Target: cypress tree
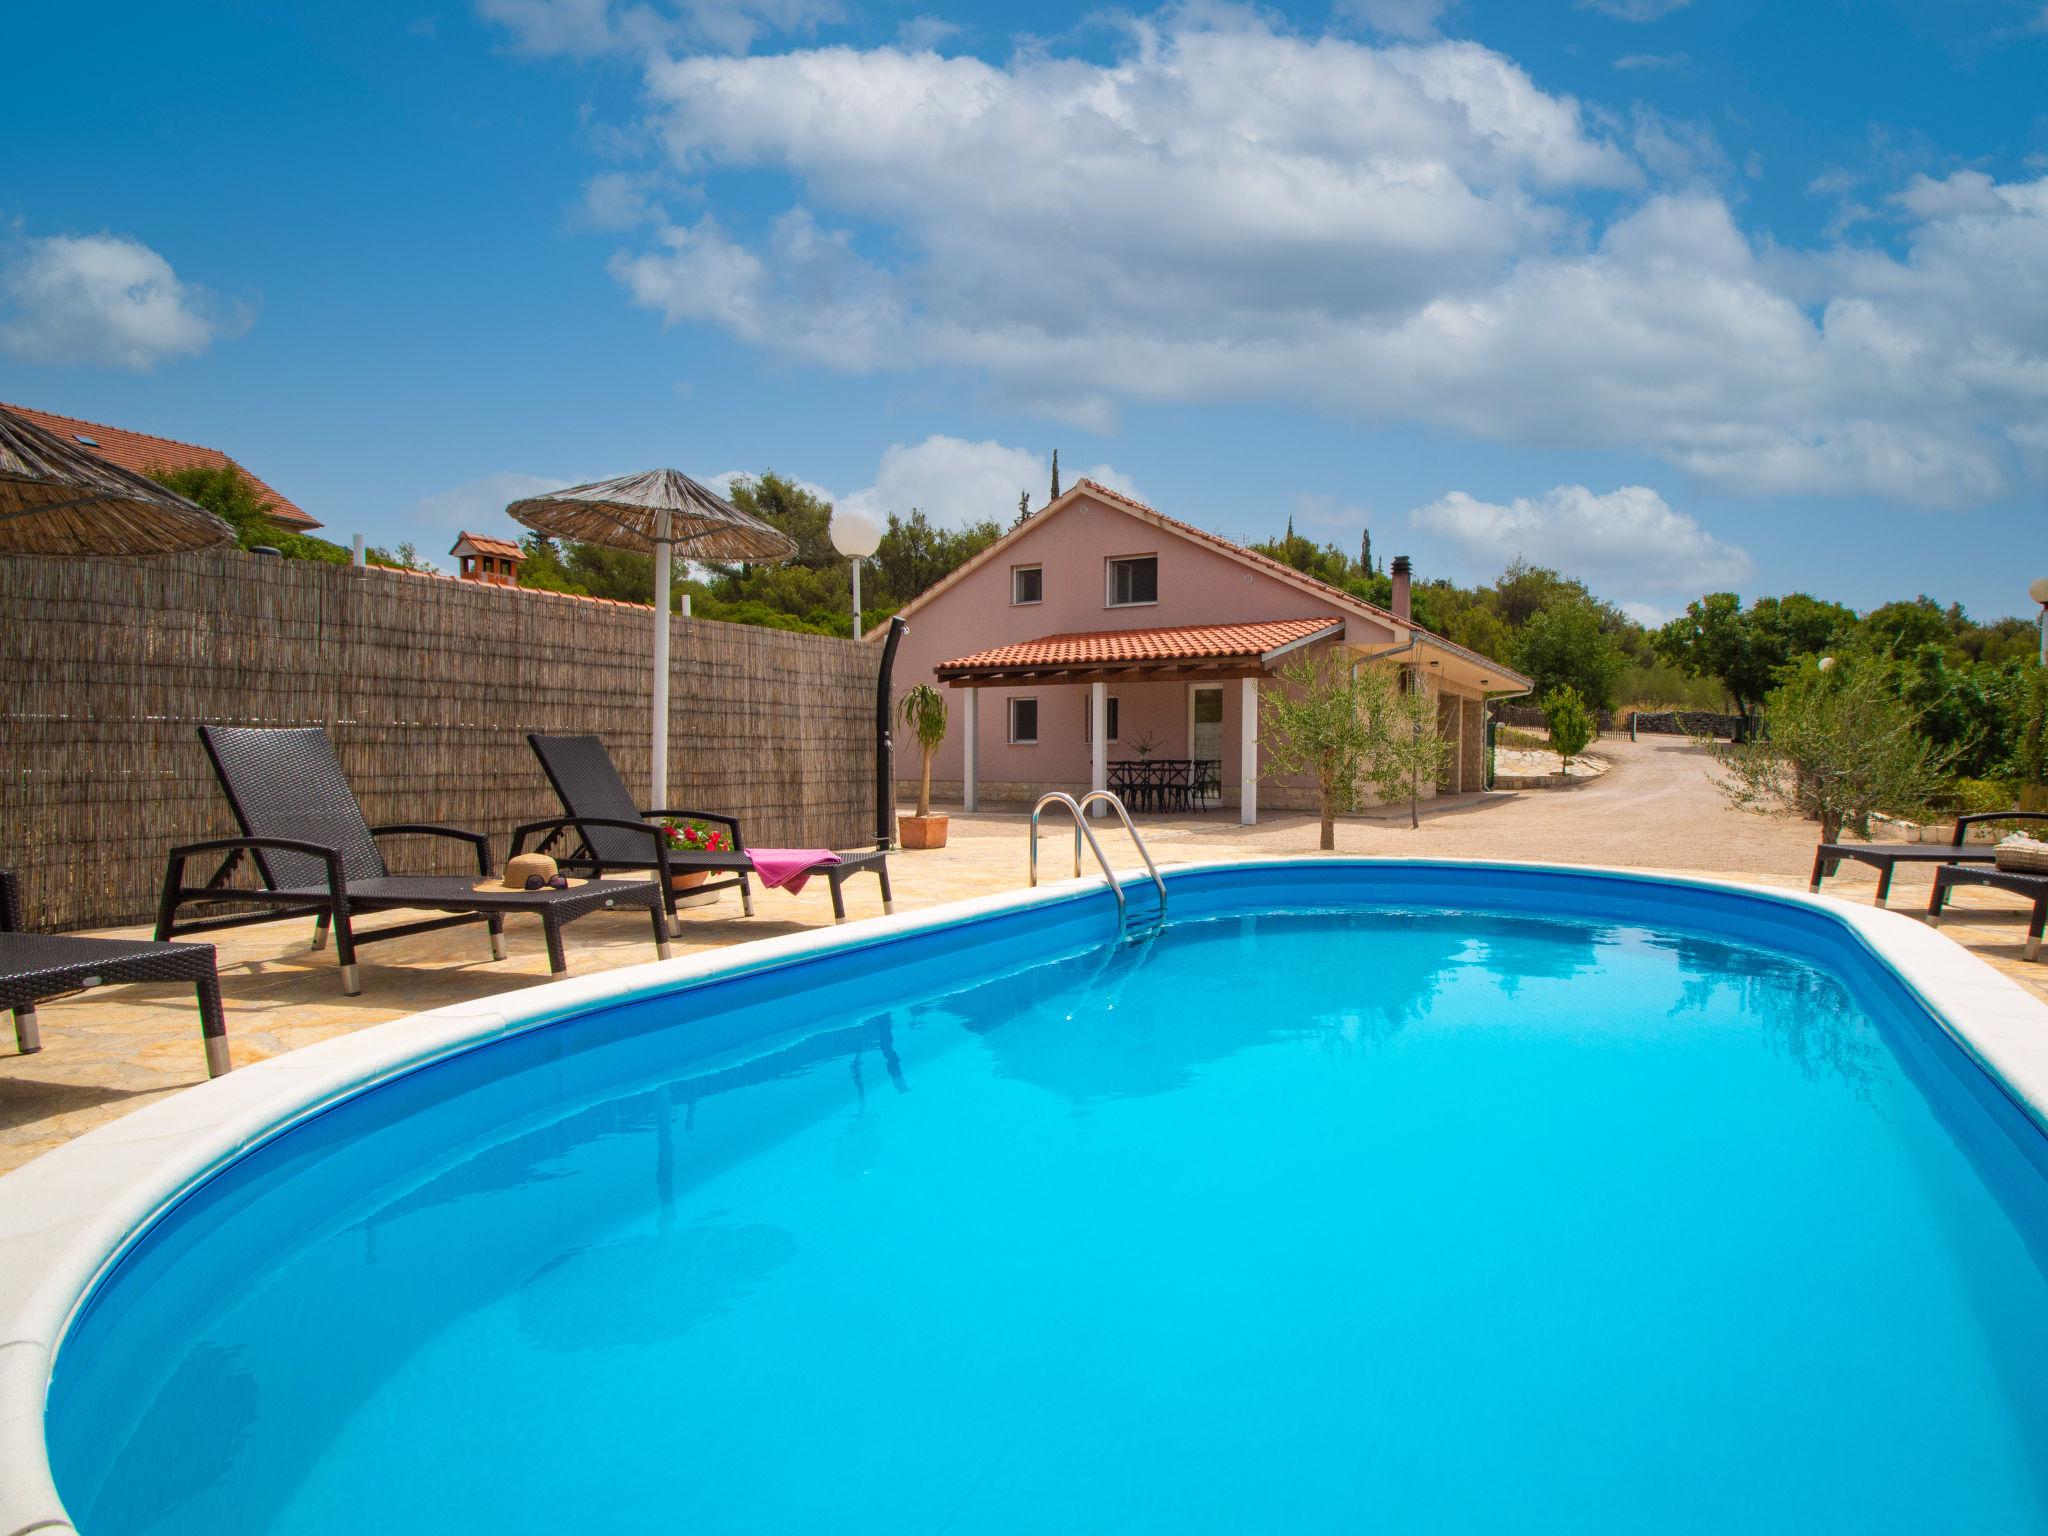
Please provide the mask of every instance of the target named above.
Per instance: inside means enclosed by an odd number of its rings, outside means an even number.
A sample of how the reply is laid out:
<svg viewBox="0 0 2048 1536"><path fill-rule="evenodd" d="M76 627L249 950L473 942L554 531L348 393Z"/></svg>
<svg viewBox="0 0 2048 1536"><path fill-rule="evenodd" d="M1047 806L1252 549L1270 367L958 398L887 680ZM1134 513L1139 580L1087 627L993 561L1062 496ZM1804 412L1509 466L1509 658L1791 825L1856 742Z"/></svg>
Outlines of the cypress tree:
<svg viewBox="0 0 2048 1536"><path fill-rule="evenodd" d="M1370 531L1368 527L1362 531L1362 537L1360 559L1360 566L1362 574L1370 577L1373 573Z"/></svg>
<svg viewBox="0 0 2048 1536"><path fill-rule="evenodd" d="M1019 525L1031 516L1030 507L1030 500L1028 491L1020 491L1016 522L1013 526Z"/></svg>
<svg viewBox="0 0 2048 1536"><path fill-rule="evenodd" d="M1061 494L1061 490L1058 457L1058 450L1054 449L1052 458L1051 478L1049 504L1053 501L1057 501Z"/></svg>

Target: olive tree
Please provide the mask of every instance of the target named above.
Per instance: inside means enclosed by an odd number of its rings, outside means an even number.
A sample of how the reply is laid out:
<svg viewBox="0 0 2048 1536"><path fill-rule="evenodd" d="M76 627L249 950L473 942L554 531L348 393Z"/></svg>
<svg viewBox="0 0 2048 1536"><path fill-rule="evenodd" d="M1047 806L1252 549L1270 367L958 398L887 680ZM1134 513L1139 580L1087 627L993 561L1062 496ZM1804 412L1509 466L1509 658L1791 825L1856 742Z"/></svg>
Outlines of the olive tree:
<svg viewBox="0 0 2048 1536"><path fill-rule="evenodd" d="M1910 815L1923 810L1944 785L1940 751L1922 734L1918 713L1899 697L1885 668L1867 660L1800 669L1765 698L1766 732L1746 742L1716 749L1722 773L1716 787L1737 807L1818 822L1823 843L1835 841L1846 826L1866 836L1870 814L1881 811Z"/></svg>
<svg viewBox="0 0 2048 1536"><path fill-rule="evenodd" d="M1424 786L1435 786L1447 767L1455 746L1439 730L1436 698L1412 683L1403 671L1371 667L1367 706L1371 726L1364 774L1384 803L1407 802L1411 829L1419 827L1419 804Z"/></svg>
<svg viewBox="0 0 2048 1536"><path fill-rule="evenodd" d="M1419 825L1419 802L1424 785L1435 785L1453 748L1437 728L1435 698L1409 687L1405 674L1334 648L1300 655L1279 673L1280 687L1262 693L1261 737L1275 773L1308 775L1315 783L1320 820L1320 849L1334 851L1334 817L1357 806L1361 789L1368 785L1386 802L1408 801L1412 827Z"/></svg>
<svg viewBox="0 0 2048 1536"><path fill-rule="evenodd" d="M1261 691L1260 737L1274 773L1306 775L1315 783L1320 820L1320 849L1334 852L1334 817L1355 806L1359 781L1372 743L1373 722L1368 706L1375 687L1384 685L1375 671L1358 667L1340 647L1301 653L1280 670L1276 686Z"/></svg>

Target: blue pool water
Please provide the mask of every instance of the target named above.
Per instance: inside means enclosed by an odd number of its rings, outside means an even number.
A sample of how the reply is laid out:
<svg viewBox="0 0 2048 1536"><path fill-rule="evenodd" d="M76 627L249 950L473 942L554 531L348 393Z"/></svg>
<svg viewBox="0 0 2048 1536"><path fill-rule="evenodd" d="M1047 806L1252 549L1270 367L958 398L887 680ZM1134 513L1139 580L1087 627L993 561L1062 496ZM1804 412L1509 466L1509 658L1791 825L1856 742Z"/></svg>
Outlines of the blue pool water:
<svg viewBox="0 0 2048 1536"><path fill-rule="evenodd" d="M2048 1532L2048 1161L2040 1134L1844 932L1795 908L1589 881L1429 876L1405 893L1336 867L1281 883L1176 881L1176 921L1146 944L1103 949L1105 897L647 1001L491 1046L380 1087L287 1133L201 1187L133 1249L80 1317L59 1358L47 1425L58 1485L84 1534L658 1530L790 1532Z"/></svg>

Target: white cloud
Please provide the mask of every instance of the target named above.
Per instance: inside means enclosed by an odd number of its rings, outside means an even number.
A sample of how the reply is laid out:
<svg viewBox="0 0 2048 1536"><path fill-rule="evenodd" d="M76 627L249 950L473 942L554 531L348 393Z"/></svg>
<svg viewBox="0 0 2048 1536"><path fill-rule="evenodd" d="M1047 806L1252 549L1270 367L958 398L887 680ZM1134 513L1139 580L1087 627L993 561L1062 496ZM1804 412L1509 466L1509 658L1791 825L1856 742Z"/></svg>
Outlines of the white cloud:
<svg viewBox="0 0 2048 1536"><path fill-rule="evenodd" d="M1463 492L1453 492L1409 514L1412 527L1445 539L1466 559L1469 576L1490 578L1517 557L1572 573L1598 592L1625 599L1624 606L1650 608L1643 596L1736 588L1756 574L1754 563L1746 550L1713 537L1689 515L1671 508L1656 491L1642 486L1625 486L1601 495L1579 484L1503 504L1481 501Z"/></svg>
<svg viewBox="0 0 2048 1536"><path fill-rule="evenodd" d="M435 537L469 531L496 537L517 537L520 530L510 524L505 512L509 503L578 483L572 480L502 470L418 499L412 523L424 536ZM439 549L426 551L438 557Z"/></svg>
<svg viewBox="0 0 2048 1536"><path fill-rule="evenodd" d="M1578 0L1579 8L1593 10L1616 20L1640 24L1656 21L1687 6L1692 0Z"/></svg>
<svg viewBox="0 0 2048 1536"><path fill-rule="evenodd" d="M935 523L953 528L990 518L1005 526L1016 516L1019 492L1029 492L1034 511L1045 505L1050 486L1050 456L988 440L977 442L935 433L917 444L894 444L884 452L873 484L840 498L837 505L883 522L889 513L907 514L916 507ZM1106 464L1086 468L1062 464L1063 489L1085 476L1132 496L1139 494L1131 480Z"/></svg>
<svg viewBox="0 0 2048 1536"><path fill-rule="evenodd" d="M249 305L223 306L202 288L181 281L165 258L137 240L110 234L34 238L21 241L0 269L0 349L21 361L55 365L98 365L145 371L166 359L202 353L218 338L242 334L254 318Z"/></svg>
<svg viewBox="0 0 2048 1536"><path fill-rule="evenodd" d="M1450 8L1452 0L1340 0L1337 12L1377 30L1400 38L1421 39L1433 36L1442 14Z"/></svg>
<svg viewBox="0 0 2048 1536"><path fill-rule="evenodd" d="M1417 420L1489 439L1653 452L1724 491L1874 496L1933 506L1965 506L2004 494L2032 471L2013 434L2048 412L2048 179L2002 184L1974 172L1911 182L1891 203L1899 253L1837 244L1796 251L1749 238L1712 182L1729 168L1710 131L1641 110L1611 122L1537 86L1509 59L1466 41L1377 47L1343 36L1304 37L1251 10L1187 8L1128 20L1128 49L1106 64L1033 46L1003 64L884 47L652 59L647 78L668 173L687 179L768 172L789 178L795 203L763 227L664 218L611 265L629 295L673 324L714 324L766 350L855 372L946 366L988 380L997 398L1087 430L1112 431L1123 403L1285 399L1370 420Z"/></svg>
<svg viewBox="0 0 2048 1536"><path fill-rule="evenodd" d="M1688 53L1679 52L1668 54L1632 53L1615 58L1613 66L1616 70L1627 72L1669 72L1686 68L1690 61Z"/></svg>
<svg viewBox="0 0 2048 1536"><path fill-rule="evenodd" d="M942 44L962 35L965 29L958 23L933 15L919 15L903 21L898 27L897 39L900 46L910 52L934 50Z"/></svg>
<svg viewBox="0 0 2048 1536"><path fill-rule="evenodd" d="M517 50L531 55L585 57L618 52L648 52L671 46L700 45L742 53L766 33L813 31L818 25L844 20L845 12L840 0L659 0L655 3L619 3L615 0L476 0L480 16L509 30Z"/></svg>

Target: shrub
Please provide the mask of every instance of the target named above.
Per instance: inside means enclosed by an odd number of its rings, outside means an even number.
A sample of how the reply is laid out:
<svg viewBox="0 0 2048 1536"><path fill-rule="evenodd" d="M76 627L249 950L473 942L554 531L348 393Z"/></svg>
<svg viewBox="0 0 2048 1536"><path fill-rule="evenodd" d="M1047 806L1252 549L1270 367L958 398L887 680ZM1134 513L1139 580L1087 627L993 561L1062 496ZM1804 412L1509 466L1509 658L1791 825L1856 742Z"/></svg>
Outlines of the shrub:
<svg viewBox="0 0 2048 1536"><path fill-rule="evenodd" d="M1542 707L1550 733L1550 745L1558 754L1563 768L1568 769L1572 760L1586 749L1597 733L1594 721L1578 691L1569 685L1559 685L1543 697Z"/></svg>

